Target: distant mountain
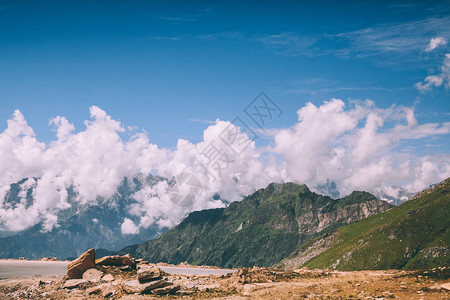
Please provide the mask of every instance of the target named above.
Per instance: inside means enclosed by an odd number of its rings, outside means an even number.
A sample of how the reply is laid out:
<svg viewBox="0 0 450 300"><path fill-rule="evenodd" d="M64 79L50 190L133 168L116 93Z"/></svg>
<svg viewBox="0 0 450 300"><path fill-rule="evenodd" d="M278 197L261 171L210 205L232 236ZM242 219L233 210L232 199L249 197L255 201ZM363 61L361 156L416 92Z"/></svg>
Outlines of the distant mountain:
<svg viewBox="0 0 450 300"><path fill-rule="evenodd" d="M401 186L393 185L389 187L390 194L388 194L385 192L379 192L375 195L378 199L386 201L391 204L398 206L405 202L415 194L411 193ZM341 195L338 185L333 181L327 180L326 184L320 184L315 186L314 189L318 193L323 195L327 195L335 199L339 198Z"/></svg>
<svg viewBox="0 0 450 300"><path fill-rule="evenodd" d="M206 210L191 213L185 220L156 239L141 244L128 247L120 251L119 254L130 253L136 257L143 258L152 262L179 263L185 261L189 263L198 265L203 264L227 267L270 266L287 256L294 250L305 243L322 234L333 230L341 226L390 209L393 206L384 201L378 200L371 194L363 192L355 192L344 198L337 200L311 192L306 185L299 185L292 183L279 184L273 183L266 188L259 190L239 202L232 203L226 208Z"/></svg>
<svg viewBox="0 0 450 300"><path fill-rule="evenodd" d="M63 259L70 257L77 257L87 249L92 248L102 248L110 250L115 250L156 237L167 229L160 230L156 225L141 230L139 234L125 235L121 233L121 226L125 217L132 218L127 213L127 207L135 201L131 195L149 185L153 185L160 181L165 179L160 177L136 175L132 178L124 178L123 182L119 185L115 194L111 199L97 199L96 205L82 205L75 201L76 194L73 189L68 189L68 201L71 205L70 209L61 210L58 214L58 226L49 232L42 232L42 222L18 233L5 232L0 239L0 258L11 258L24 257L32 259L37 259L48 256L53 256ZM5 205L13 207L20 201L19 192L26 188L23 185L27 180L25 179L12 185L4 200ZM32 204L32 187L25 191L27 205Z"/></svg>
<svg viewBox="0 0 450 300"><path fill-rule="evenodd" d="M302 246L281 262L278 266L285 268L296 268L303 265L310 268L329 268L341 270L388 269L420 269L444 266L450 266L450 177L442 182L417 194L413 198L401 205L381 214L376 215L347 226L341 227Z"/></svg>

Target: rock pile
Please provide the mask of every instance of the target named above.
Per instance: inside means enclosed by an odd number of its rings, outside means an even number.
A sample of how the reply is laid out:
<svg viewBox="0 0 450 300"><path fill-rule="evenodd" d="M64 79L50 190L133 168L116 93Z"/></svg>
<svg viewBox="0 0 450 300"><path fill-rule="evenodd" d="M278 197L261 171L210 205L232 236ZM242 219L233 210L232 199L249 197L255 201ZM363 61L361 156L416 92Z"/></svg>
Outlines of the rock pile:
<svg viewBox="0 0 450 300"><path fill-rule="evenodd" d="M136 271L137 267L137 261L128 254L123 256L116 255L103 257L95 260L95 249L90 249L68 265L67 270L68 278L62 286L63 289L72 290L71 294L75 292L84 290L89 295L101 295L104 297L109 297L118 294L156 294L160 295L173 293L179 290L180 286L176 285L164 278L162 273L159 268L149 266L145 264L147 262L140 260L139 270ZM114 274L118 278L116 280Z"/></svg>
<svg viewBox="0 0 450 300"><path fill-rule="evenodd" d="M178 291L180 287L162 278L160 269L155 267L143 267L137 271L137 280L127 281L124 286L124 290L128 293L140 293L144 294L146 293L161 294L165 294L172 293Z"/></svg>
<svg viewBox="0 0 450 300"><path fill-rule="evenodd" d="M95 264L97 265L106 266L128 266L134 269L136 268L136 261L128 254L127 254L123 256L113 255L115 256L106 256L99 259L95 260Z"/></svg>

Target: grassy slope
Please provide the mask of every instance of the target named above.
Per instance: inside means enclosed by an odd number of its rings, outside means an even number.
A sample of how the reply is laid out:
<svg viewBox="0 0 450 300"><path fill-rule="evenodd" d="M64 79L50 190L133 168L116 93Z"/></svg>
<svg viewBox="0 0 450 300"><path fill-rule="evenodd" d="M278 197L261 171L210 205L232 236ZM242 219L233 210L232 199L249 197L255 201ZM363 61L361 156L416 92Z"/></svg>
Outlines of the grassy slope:
<svg viewBox="0 0 450 300"><path fill-rule="evenodd" d="M397 268L412 269L431 268L450 264L450 198L449 194L450 184L449 178L433 188L420 193L415 197L402 205L381 214L375 215L350 225L339 228L333 244L329 249L308 262L306 266L310 268L334 268L342 270L381 269Z"/></svg>

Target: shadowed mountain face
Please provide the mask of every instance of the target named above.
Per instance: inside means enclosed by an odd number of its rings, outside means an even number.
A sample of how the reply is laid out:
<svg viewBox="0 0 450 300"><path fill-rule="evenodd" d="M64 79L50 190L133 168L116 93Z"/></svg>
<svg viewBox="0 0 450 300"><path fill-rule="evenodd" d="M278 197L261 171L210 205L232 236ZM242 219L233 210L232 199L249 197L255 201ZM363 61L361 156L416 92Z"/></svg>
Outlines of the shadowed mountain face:
<svg viewBox="0 0 450 300"><path fill-rule="evenodd" d="M68 202L72 207L58 212L58 227L53 228L51 232L43 232L43 224L40 223L18 233L4 233L4 237L0 238L0 258L13 258L24 257L32 259L37 259L48 256L54 256L61 259L78 256L89 248L103 248L113 250L120 249L128 245L141 242L157 236L163 231L155 225L141 230L139 234L127 235L121 234L121 225L126 217L131 218L127 211L127 207L136 201L131 197L135 192L140 190L145 185L152 185L164 179L150 175L146 178L139 176L129 179L125 178L112 199L97 199L96 205L82 205L75 201L76 194L72 189L68 189ZM26 180L12 185L5 198L6 205L15 206L20 200L18 193L22 190L21 186ZM27 192L26 201L32 204L32 187Z"/></svg>
<svg viewBox="0 0 450 300"><path fill-rule="evenodd" d="M345 198L334 200L329 197L316 194L310 191L306 185L298 185L293 183L279 184L272 183L267 188L259 190L241 201L232 203L227 208L207 210L192 213L181 223L156 239L122 249L120 253L130 253L134 256L154 262L180 263L186 261L192 264L202 264L226 267L271 266L290 254L300 246L321 234L332 231L340 226L354 222L387 210L393 207L386 202L378 200L371 194L363 192L355 192Z"/></svg>
<svg viewBox="0 0 450 300"><path fill-rule="evenodd" d="M328 234L322 236L302 246L279 264L280 267L289 268L295 268L305 265L310 268L332 268L340 270L389 269L424 269L450 265L450 177L441 183L419 193L407 202L384 213L373 216L354 224L342 227Z"/></svg>

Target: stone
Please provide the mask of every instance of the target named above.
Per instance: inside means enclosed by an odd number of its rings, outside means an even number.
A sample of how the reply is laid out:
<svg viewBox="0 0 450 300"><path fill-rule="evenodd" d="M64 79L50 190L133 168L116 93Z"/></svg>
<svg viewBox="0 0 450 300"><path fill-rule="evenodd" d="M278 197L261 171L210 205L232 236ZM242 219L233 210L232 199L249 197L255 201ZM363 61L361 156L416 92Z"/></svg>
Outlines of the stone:
<svg viewBox="0 0 450 300"><path fill-rule="evenodd" d="M94 268L95 268L95 251L93 247L81 255L67 266L67 274L69 277L69 279L81 279L84 272L89 269Z"/></svg>
<svg viewBox="0 0 450 300"><path fill-rule="evenodd" d="M132 258L130 254L125 254L127 255L121 256L122 264L122 265L127 266L129 266L135 269L136 267L136 263L134 259Z"/></svg>
<svg viewBox="0 0 450 300"><path fill-rule="evenodd" d="M130 280L132 281L127 281L123 286L123 290L127 293L131 294L136 293L140 293L142 292L144 288L142 284L140 284L138 280Z"/></svg>
<svg viewBox="0 0 450 300"><path fill-rule="evenodd" d="M131 266L132 268L136 268L136 263L132 257L128 254L127 255L121 256L117 255L111 256L107 256L100 258L95 261L95 264L105 266Z"/></svg>
<svg viewBox="0 0 450 300"><path fill-rule="evenodd" d="M171 284L172 283L170 283L166 281L161 279L162 280L158 280L149 282L142 284L145 286L143 291L141 292L143 293L151 291L158 288L164 287Z"/></svg>
<svg viewBox="0 0 450 300"><path fill-rule="evenodd" d="M102 286L96 286L86 289L86 293L90 295L95 294L100 294L101 290L102 290Z"/></svg>
<svg viewBox="0 0 450 300"><path fill-rule="evenodd" d="M162 288L153 289L152 292L153 294L162 295L178 292L176 291L180 290L180 286L178 285L168 285L170 286L160 287Z"/></svg>
<svg viewBox="0 0 450 300"><path fill-rule="evenodd" d="M94 268L92 268L85 271L82 276L83 279L93 282L99 282L101 279L104 273Z"/></svg>
<svg viewBox="0 0 450 300"><path fill-rule="evenodd" d="M101 279L102 281L111 282L109 281L114 281L114 277L110 274L108 274L104 275Z"/></svg>
<svg viewBox="0 0 450 300"><path fill-rule="evenodd" d="M115 292L114 288L110 287L106 288L103 292L102 295L104 298L108 298L114 295L115 293Z"/></svg>
<svg viewBox="0 0 450 300"><path fill-rule="evenodd" d="M155 280L161 277L161 273L159 268L142 268L137 271L138 279L138 281L142 283L145 282L153 280Z"/></svg>
<svg viewBox="0 0 450 300"><path fill-rule="evenodd" d="M122 261L120 256L116 255L112 256L107 256L97 259L95 262L96 265L109 266L122 266Z"/></svg>
<svg viewBox="0 0 450 300"><path fill-rule="evenodd" d="M69 279L64 283L63 288L72 289L82 286L84 286L87 282L86 280L82 279Z"/></svg>
<svg viewBox="0 0 450 300"><path fill-rule="evenodd" d="M450 290L450 282L448 283L441 284L441 288L446 290Z"/></svg>
<svg viewBox="0 0 450 300"><path fill-rule="evenodd" d="M166 285L170 283L164 280L158 280L145 283L141 283L137 280L130 280L132 281L127 281L123 286L123 290L129 294L138 293L142 293L149 292L154 289L166 286Z"/></svg>
<svg viewBox="0 0 450 300"><path fill-rule="evenodd" d="M127 266L123 266L119 268L121 271L131 271L132 269L133 268L129 265L125 265Z"/></svg>
<svg viewBox="0 0 450 300"><path fill-rule="evenodd" d="M70 297L67 299L73 300L78 299L82 300L83 298L84 291L80 289L73 289L69 291Z"/></svg>

